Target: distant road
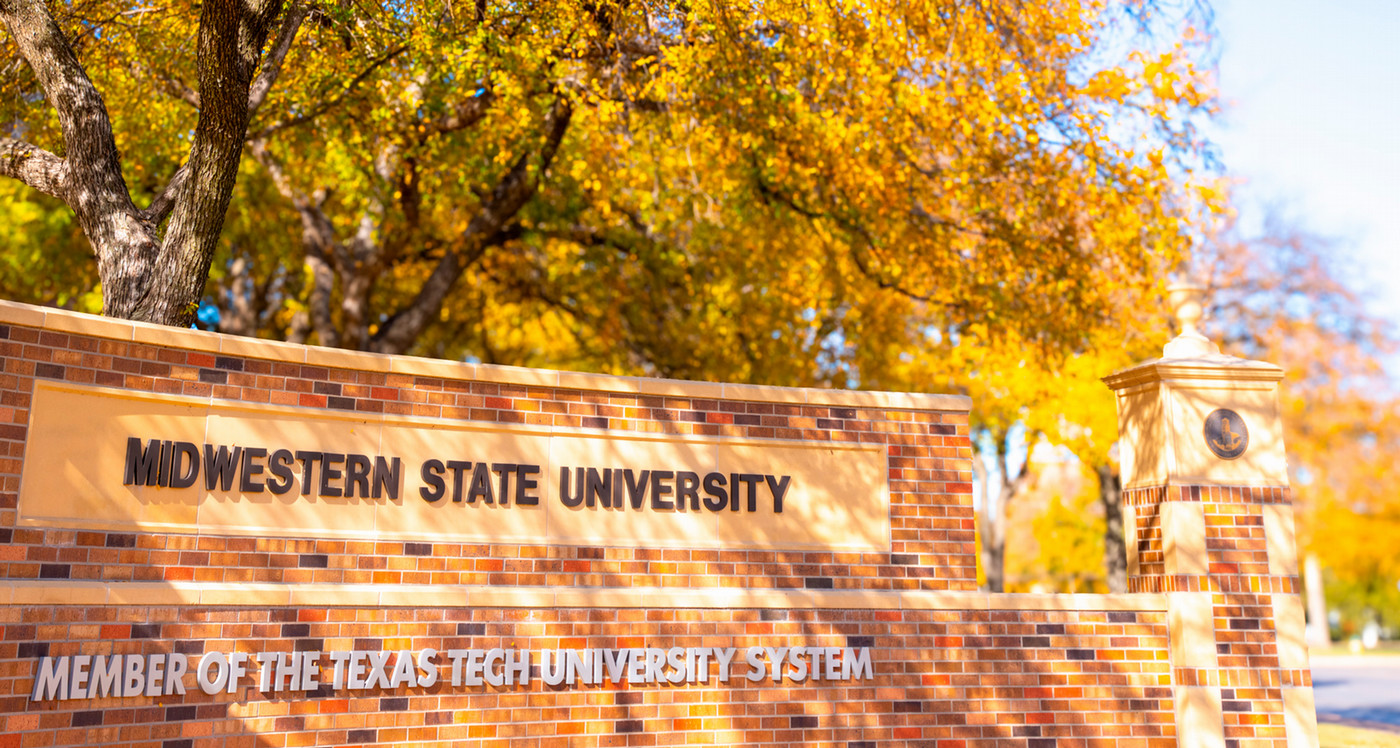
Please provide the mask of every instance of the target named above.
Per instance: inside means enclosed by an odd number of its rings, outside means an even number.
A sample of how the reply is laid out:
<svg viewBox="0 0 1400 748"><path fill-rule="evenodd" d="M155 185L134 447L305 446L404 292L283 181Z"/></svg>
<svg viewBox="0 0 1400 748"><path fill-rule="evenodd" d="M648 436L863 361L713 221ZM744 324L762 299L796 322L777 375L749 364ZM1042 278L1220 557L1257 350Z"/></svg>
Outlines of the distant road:
<svg viewBox="0 0 1400 748"><path fill-rule="evenodd" d="M1311 658L1316 705L1320 722L1336 722L1371 727L1383 727L1400 733L1400 656L1315 656Z"/></svg>

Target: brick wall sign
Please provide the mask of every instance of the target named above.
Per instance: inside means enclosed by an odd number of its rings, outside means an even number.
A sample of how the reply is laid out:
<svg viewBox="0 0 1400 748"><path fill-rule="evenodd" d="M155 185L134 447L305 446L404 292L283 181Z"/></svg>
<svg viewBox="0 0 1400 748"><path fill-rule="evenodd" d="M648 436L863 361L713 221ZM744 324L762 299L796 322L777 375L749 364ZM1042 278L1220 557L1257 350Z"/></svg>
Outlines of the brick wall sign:
<svg viewBox="0 0 1400 748"><path fill-rule="evenodd" d="M1130 493L1135 593L1104 595L1015 595L978 592L968 399L955 396L797 389L602 376L380 356L177 330L0 302L0 747L118 745L162 748L375 745L501 747L711 745L897 747L1047 746L1306 745L1310 691L1291 645L1293 569L1277 541L1291 529L1284 490L1253 525L1244 514L1198 535L1210 571L1196 572L1175 537L1212 500L1177 509ZM1244 402L1211 402L1249 417L1251 448L1226 468L1233 480L1283 455L1257 392ZM1220 581L1218 563L1238 563L1251 594ZM1246 546L1262 529L1268 553Z"/></svg>
<svg viewBox="0 0 1400 748"><path fill-rule="evenodd" d="M585 431L330 411L211 398L133 393L122 389L42 382L35 386L19 500L19 524L133 531L144 529L250 535L281 534L458 542L507 542L659 546L805 548L888 551L891 544L885 452L876 444L824 444L672 434L599 435Z"/></svg>

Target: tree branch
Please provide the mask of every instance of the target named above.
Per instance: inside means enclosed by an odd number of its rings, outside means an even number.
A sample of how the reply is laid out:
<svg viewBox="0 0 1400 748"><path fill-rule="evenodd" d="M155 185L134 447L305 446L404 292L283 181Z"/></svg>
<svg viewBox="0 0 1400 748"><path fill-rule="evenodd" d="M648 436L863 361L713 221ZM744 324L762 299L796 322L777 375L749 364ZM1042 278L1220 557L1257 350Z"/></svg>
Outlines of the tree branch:
<svg viewBox="0 0 1400 748"><path fill-rule="evenodd" d="M150 262L156 251L153 233L142 223L121 172L119 158L105 104L43 0L0 0L0 19L5 23L19 52L28 63L57 116L63 134L67 171L63 196L95 250L104 291L104 314L141 319L139 308L151 295ZM23 164L11 161L17 169Z"/></svg>
<svg viewBox="0 0 1400 748"><path fill-rule="evenodd" d="M462 273L488 249L500 242L514 217L536 193L539 184L549 167L568 128L572 114L572 105L562 96L555 100L544 120L543 127L545 138L534 159L530 153L523 154L497 183L477 214L468 225L457 246L449 250L420 289L414 300L384 323L371 342L371 349L380 352L403 353L438 314L447 295Z"/></svg>
<svg viewBox="0 0 1400 748"><path fill-rule="evenodd" d="M309 8L302 2L293 2L287 9L276 39L256 77L250 87L248 109L250 119L258 111L278 78L284 61L299 30L302 23L308 14Z"/></svg>
<svg viewBox="0 0 1400 748"><path fill-rule="evenodd" d="M493 92L486 90L480 94L466 99L455 104L450 112L425 124L427 131L419 140L425 140L429 134L438 134L454 132L471 127L484 118L495 98Z"/></svg>
<svg viewBox="0 0 1400 748"><path fill-rule="evenodd" d="M308 11L305 3L295 2L287 10L275 41L257 76L250 87L248 102L248 118L252 117L263 103L279 76L283 62ZM142 218L153 225L157 225L167 217L175 205L177 197L188 181L189 171L187 163L177 170L165 187L141 214ZM163 76L157 76L163 87L170 94L185 101L198 109L201 101L199 94L180 81ZM138 74L145 71L137 66Z"/></svg>
<svg viewBox="0 0 1400 748"><path fill-rule="evenodd" d="M142 219L154 226L158 224L166 218L175 205L176 198L182 191L189 178L188 163L179 167L166 185L141 214Z"/></svg>
<svg viewBox="0 0 1400 748"><path fill-rule="evenodd" d="M276 188L296 209L302 224L302 244L311 277L311 286L308 292L307 304L309 312L296 322L296 329L303 339L312 331L316 333L320 346L337 347L342 340L333 315L335 275L333 267L337 250L334 228L322 207L326 195L323 191L314 196L308 196L295 188L279 160L269 151L265 139L250 140L249 149L255 160L266 169Z"/></svg>
<svg viewBox="0 0 1400 748"><path fill-rule="evenodd" d="M348 82L344 84L339 92L330 99L315 106L306 113L267 125L258 130L250 139L263 139L274 133L310 122L339 105L344 100L377 69L408 49L410 45L404 44L389 51L373 61L363 70Z"/></svg>
<svg viewBox="0 0 1400 748"><path fill-rule="evenodd" d="M23 141L0 137L0 175L16 179L34 189L64 201L68 172L67 163L56 155Z"/></svg>

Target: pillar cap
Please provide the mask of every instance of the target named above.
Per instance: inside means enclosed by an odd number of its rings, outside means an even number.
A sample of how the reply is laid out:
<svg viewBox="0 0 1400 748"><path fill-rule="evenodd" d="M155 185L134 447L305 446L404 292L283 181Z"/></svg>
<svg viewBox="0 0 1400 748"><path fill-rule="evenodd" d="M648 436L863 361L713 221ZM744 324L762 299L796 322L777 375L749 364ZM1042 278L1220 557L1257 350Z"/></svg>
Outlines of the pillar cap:
<svg viewBox="0 0 1400 748"><path fill-rule="evenodd" d="M1102 379L1113 391L1168 380L1221 381L1258 381L1277 382L1283 378L1283 370L1276 365L1222 354L1218 346L1200 333L1197 324L1203 316L1206 287L1180 281L1167 287L1170 302L1182 332L1164 346L1162 358L1151 360L1110 374Z"/></svg>
<svg viewBox="0 0 1400 748"><path fill-rule="evenodd" d="M1204 313L1205 287L1191 283L1179 282L1168 286L1169 302L1172 306L1181 330L1180 334L1164 346L1164 358L1193 358L1206 357L1220 354L1220 348L1200 332L1197 325Z"/></svg>
<svg viewBox="0 0 1400 748"><path fill-rule="evenodd" d="M1109 388L1116 391L1134 386L1173 380L1215 381L1253 381L1278 382L1284 377L1283 369L1274 364L1221 354L1213 354L1191 358L1180 358L1166 357L1147 361L1113 373L1102 379Z"/></svg>

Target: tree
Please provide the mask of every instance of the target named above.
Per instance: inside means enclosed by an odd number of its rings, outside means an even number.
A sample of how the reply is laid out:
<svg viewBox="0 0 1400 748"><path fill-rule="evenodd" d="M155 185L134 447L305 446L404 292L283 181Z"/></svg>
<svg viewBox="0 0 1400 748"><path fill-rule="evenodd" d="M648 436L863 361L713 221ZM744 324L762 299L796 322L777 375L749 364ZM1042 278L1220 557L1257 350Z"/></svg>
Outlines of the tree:
<svg viewBox="0 0 1400 748"><path fill-rule="evenodd" d="M1091 525L1100 535L1093 547L1101 550L1097 572L1074 577L1068 569L1057 582L1066 587L1101 582L1110 592L1127 590L1126 554L1118 469L1112 448L1118 437L1114 396L1100 380L1107 373L1159 355L1163 343L1170 337L1167 313L1161 296L1148 293L1138 296L1124 293L1120 300L1119 328L1100 330L1089 336L1079 351L1054 359L1038 357L1032 345L970 346L954 341L924 347L912 363L917 370L941 370L945 384L933 386L970 393L974 402L972 417L977 455L972 464L982 490L978 516L981 545L981 567L989 590L1004 590L1008 557L1028 550L1023 547L1008 548L1014 506L1037 488L1040 476L1030 454L1039 444L1069 453L1090 476L1097 501L1087 505L1080 494L1056 495L1056 485L1048 486L1051 498L1089 511L1078 527L1069 527L1065 511L1040 523L1065 538L1084 538ZM1060 560L1054 553L1042 553L1038 559L1016 558L1015 566L1026 569L1043 560Z"/></svg>
<svg viewBox="0 0 1400 748"><path fill-rule="evenodd" d="M1117 3L814 3L399 3L386 5L289 1L255 92L235 206L208 300L219 306L225 329L357 348L606 370L781 383L877 386L897 382L899 347L921 345L932 330L970 343L1023 342L1046 354L1080 347L1092 331L1114 323L1119 289L1148 289L1187 247L1191 180L1205 153L1192 119L1215 105L1196 58L1201 37L1136 0ZM198 24L187 11L88 0L63 20L85 55L105 60L97 81L111 103L116 138L130 142L128 180L151 191L178 165L177 134L207 119L200 51L182 42ZM4 80L6 105L39 143L56 138L13 65ZM1139 23L1166 33L1134 35Z"/></svg>
<svg viewBox="0 0 1400 748"><path fill-rule="evenodd" d="M1292 484L1299 512L1300 552L1317 554L1327 565L1335 594L1328 595L1355 620L1369 614L1400 619L1400 595L1393 594L1400 572L1382 537L1400 530L1400 510L1380 476L1399 457L1400 437L1396 395L1382 361L1396 349L1392 329L1365 311L1364 298L1349 288L1337 269L1346 253L1329 243L1291 227L1272 210L1257 234L1246 234L1230 216L1198 223L1204 229L1182 276L1208 281L1210 306L1205 329L1229 354L1279 363L1287 372L1281 391ZM1103 516L1103 572L1110 590L1126 590L1125 550L1119 501L1120 483L1111 448L1117 437L1113 396L1098 380L1104 374L1159 355L1169 334L1169 315L1160 298L1127 302L1121 331L1099 336L1049 371L1023 356L956 364L971 380L980 412L1010 402L1015 410L982 412L976 420L992 434L1014 427L1032 435L1014 446L1003 440L982 440L989 464L1014 464L1039 438L1070 451L1098 480L1098 510ZM989 586L997 590L1004 558L996 549L1006 541L1006 511L1038 477L1028 459L1018 473L1004 473L999 497L983 500L984 556ZM1376 540L1338 543L1338 537ZM1079 532L1059 522L1059 532ZM1018 567L1037 562L1021 558Z"/></svg>
<svg viewBox="0 0 1400 748"><path fill-rule="evenodd" d="M1198 270L1214 287L1210 326L1228 352L1278 363L1286 372L1280 395L1299 538L1299 554L1320 561L1328 573L1327 599L1344 614L1344 626L1357 628L1375 617L1392 624L1400 620L1400 564L1392 550L1393 538L1400 534L1400 502L1389 488L1389 476L1400 457L1400 400L1384 363L1397 351L1394 326L1366 312L1365 299L1343 280L1347 257L1345 249L1289 225L1272 210L1257 236L1247 235L1232 224L1222 228L1197 256ZM1308 588L1309 597L1321 597L1321 590ZM1313 621L1325 633L1327 622Z"/></svg>
<svg viewBox="0 0 1400 748"><path fill-rule="evenodd" d="M124 174L107 106L68 39L89 34L83 13L97 9L98 3L72 8L67 34L41 0L2 0L0 12L14 50L26 62L30 86L42 92L56 120L61 156L15 135L28 124L23 122L0 140L0 172L68 205L97 256L106 315L187 326L203 289L233 189L248 120L275 79L280 59L274 56L255 84L254 76L266 37L280 6L280 0L202 4L197 29L195 76L201 98L200 112L189 140L187 160L145 209L137 209Z"/></svg>

